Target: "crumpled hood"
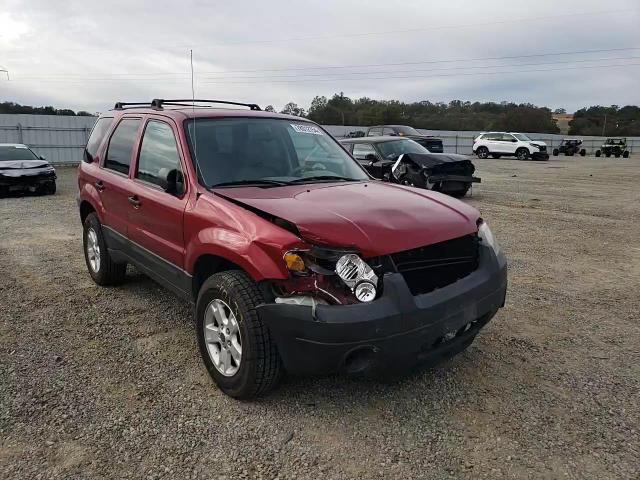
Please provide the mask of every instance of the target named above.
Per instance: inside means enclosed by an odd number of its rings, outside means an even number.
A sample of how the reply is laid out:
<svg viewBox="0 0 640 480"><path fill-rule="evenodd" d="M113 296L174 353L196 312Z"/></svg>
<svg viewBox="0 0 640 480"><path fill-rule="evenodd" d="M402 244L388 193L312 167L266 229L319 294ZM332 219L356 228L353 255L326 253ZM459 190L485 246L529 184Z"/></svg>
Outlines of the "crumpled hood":
<svg viewBox="0 0 640 480"><path fill-rule="evenodd" d="M409 154L405 154L404 158L408 158L417 164L425 168L432 167L436 165L461 163L468 164L472 164L472 163L467 156L457 154L441 153L418 154L413 153Z"/></svg>
<svg viewBox="0 0 640 480"><path fill-rule="evenodd" d="M47 161L37 160L17 160L15 161L0 161L0 175L14 177L33 175L38 175L44 171L53 170L53 169Z"/></svg>
<svg viewBox="0 0 640 480"><path fill-rule="evenodd" d="M245 205L291 222L296 225L304 239L315 244L337 247L349 247L357 249L366 257L384 255L437 243L477 232L478 211L462 202L439 193L376 181L341 184L320 184L266 188L255 187L216 189L215 193L240 205Z"/></svg>
<svg viewBox="0 0 640 480"><path fill-rule="evenodd" d="M49 165L48 161L38 160L12 160L8 161L0 161L0 170L17 169L26 169L35 168L48 167Z"/></svg>
<svg viewBox="0 0 640 480"><path fill-rule="evenodd" d="M547 146L545 142L541 141L531 141L528 143L535 145L543 146L545 147Z"/></svg>

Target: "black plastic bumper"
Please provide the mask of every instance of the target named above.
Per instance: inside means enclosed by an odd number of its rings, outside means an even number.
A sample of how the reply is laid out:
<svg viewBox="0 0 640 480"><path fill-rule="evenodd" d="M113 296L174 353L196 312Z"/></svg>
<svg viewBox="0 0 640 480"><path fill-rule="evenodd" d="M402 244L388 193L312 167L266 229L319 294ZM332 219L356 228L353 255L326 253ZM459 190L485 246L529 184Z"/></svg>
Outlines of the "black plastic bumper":
<svg viewBox="0 0 640 480"><path fill-rule="evenodd" d="M47 175L37 174L32 175L24 175L16 176L0 175L0 186L13 189L23 189L25 190L34 189L56 181L57 176L54 174Z"/></svg>
<svg viewBox="0 0 640 480"><path fill-rule="evenodd" d="M532 153L531 156L533 160L547 160L549 159L549 155L548 152L544 151L544 152L537 151Z"/></svg>
<svg viewBox="0 0 640 480"><path fill-rule="evenodd" d="M436 174L428 177L428 181L431 183L440 182L450 182L473 183L481 183L481 178L468 175L462 175Z"/></svg>
<svg viewBox="0 0 640 480"><path fill-rule="evenodd" d="M384 275L384 292L380 298L370 303L350 305L319 305L314 309L309 306L282 304L266 304L258 307L259 316L268 325L277 344L284 366L289 372L299 374L317 374L344 371L355 373L364 371L385 372L407 369L419 363L434 365L469 347L478 332L504 304L507 286L507 269L505 257L500 253L497 257L491 248L481 245L478 270L448 286L424 295L412 296L401 274L393 273Z"/></svg>

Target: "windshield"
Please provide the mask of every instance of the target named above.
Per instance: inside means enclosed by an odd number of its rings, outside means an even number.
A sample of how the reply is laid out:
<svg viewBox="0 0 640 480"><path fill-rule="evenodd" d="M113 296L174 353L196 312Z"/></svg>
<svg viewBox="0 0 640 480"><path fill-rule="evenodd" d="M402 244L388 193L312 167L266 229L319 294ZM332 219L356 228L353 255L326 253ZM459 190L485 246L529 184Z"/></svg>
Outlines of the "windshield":
<svg viewBox="0 0 640 480"><path fill-rule="evenodd" d="M395 140L377 144L384 158L395 158L402 154L407 154L416 153L421 154L430 153L427 149L411 139L403 139L399 140Z"/></svg>
<svg viewBox="0 0 640 480"><path fill-rule="evenodd" d="M514 133L513 136L515 136L518 140L523 141L529 142L532 141L529 137L523 134L518 133Z"/></svg>
<svg viewBox="0 0 640 480"><path fill-rule="evenodd" d="M405 126L401 126L399 127L395 127L398 132L404 135L421 135L419 132L412 127Z"/></svg>
<svg viewBox="0 0 640 480"><path fill-rule="evenodd" d="M345 151L336 141L317 126L309 122L264 118L224 118L216 119L207 118L187 121L186 127L191 150L201 182L208 187L224 184L256 184L276 186L291 183L308 183L319 181L368 180L368 175Z"/></svg>
<svg viewBox="0 0 640 480"><path fill-rule="evenodd" d="M26 147L6 146L0 146L0 161L32 160L38 160L38 158L30 149Z"/></svg>

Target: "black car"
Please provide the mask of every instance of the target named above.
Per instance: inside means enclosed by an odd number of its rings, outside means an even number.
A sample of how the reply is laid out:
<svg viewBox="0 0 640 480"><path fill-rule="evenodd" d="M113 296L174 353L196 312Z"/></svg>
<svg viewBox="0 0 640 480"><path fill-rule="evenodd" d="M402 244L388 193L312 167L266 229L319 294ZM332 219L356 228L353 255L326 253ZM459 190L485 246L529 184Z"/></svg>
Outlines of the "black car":
<svg viewBox="0 0 640 480"><path fill-rule="evenodd" d="M56 176L55 169L42 157L37 155L24 144L0 144L0 195L5 195L17 191L26 191L45 194L54 194L56 190Z"/></svg>
<svg viewBox="0 0 640 480"><path fill-rule="evenodd" d="M420 133L412 127L399 125L370 126L366 133L366 136L400 136L412 139L427 149L430 153L443 153L443 143L441 139L431 136L424 135Z"/></svg>
<svg viewBox="0 0 640 480"><path fill-rule="evenodd" d="M371 175L379 179L441 192L457 197L463 197L468 191L473 183L477 183L481 181L479 177L474 177L475 167L471 161L466 156L454 154L432 153L412 139L387 136L344 139L339 141Z"/></svg>
<svg viewBox="0 0 640 480"><path fill-rule="evenodd" d="M554 148L552 152L554 156L558 156L559 154L563 154L566 156L572 156L578 154L582 156L586 156L586 150L582 147L583 141L580 139L563 139L560 144L558 148Z"/></svg>

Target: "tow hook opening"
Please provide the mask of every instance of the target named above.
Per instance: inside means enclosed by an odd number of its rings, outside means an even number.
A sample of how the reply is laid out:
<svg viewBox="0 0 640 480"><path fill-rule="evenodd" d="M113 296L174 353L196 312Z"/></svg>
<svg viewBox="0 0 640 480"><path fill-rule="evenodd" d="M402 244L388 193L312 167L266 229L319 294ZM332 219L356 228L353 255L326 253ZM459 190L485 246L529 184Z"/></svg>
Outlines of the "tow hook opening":
<svg viewBox="0 0 640 480"><path fill-rule="evenodd" d="M351 374L360 374L365 372L373 366L377 350L374 346L361 346L350 351L344 356L343 363L343 368L346 373Z"/></svg>

